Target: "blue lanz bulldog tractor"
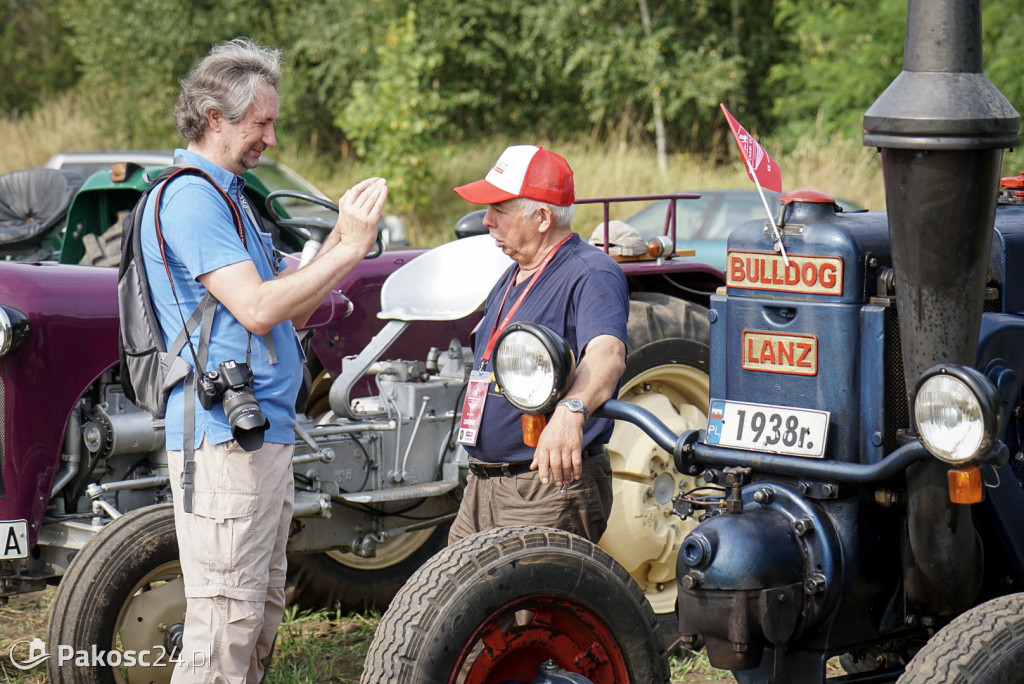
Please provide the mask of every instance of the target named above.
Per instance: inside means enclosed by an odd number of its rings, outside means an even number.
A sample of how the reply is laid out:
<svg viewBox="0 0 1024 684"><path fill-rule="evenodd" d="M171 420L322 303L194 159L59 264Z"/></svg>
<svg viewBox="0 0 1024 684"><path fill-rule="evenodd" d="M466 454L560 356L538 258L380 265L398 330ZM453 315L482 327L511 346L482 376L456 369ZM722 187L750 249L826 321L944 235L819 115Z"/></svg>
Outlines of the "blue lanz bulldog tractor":
<svg viewBox="0 0 1024 684"><path fill-rule="evenodd" d="M1024 682L1024 247L1024 212L1017 178L1000 183L1003 149L1019 145L1019 115L983 73L979 0L909 0L903 71L865 114L865 144L880 149L888 212L838 214L830 198L809 191L786 196L777 222L783 252L762 220L740 225L728 239L727 284L711 301L710 411L705 429L676 432L644 408L612 400L601 410L655 440L696 483L675 497L675 513L693 522L676 559L678 637L688 649L705 648L712 666L731 671L741 684L826 682L830 659L845 668L842 682ZM627 574L595 546L551 529L519 528L481 533L445 550L414 575L386 613L370 650L363 682L666 682L668 675L659 629ZM560 383L537 363L536 383ZM546 332L525 326L511 334L544 338ZM555 346L534 345L539 362Z"/></svg>

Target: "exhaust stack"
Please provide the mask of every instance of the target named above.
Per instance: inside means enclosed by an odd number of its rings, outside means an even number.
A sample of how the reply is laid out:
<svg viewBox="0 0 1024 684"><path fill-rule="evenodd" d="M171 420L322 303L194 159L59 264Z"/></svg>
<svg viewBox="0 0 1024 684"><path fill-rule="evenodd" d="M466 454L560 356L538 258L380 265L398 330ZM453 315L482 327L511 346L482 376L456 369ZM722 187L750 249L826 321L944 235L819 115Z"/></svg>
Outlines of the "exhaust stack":
<svg viewBox="0 0 1024 684"><path fill-rule="evenodd" d="M983 73L980 0L908 0L904 69L866 112L864 144L881 150L907 395L911 401L914 384L923 371L940 362L974 365L1003 151L1019 144L1019 114ZM918 609L942 615L966 607L978 588L982 554L968 508L951 504L946 493L945 466L936 461L920 463L908 472L909 548L907 578L907 595Z"/></svg>

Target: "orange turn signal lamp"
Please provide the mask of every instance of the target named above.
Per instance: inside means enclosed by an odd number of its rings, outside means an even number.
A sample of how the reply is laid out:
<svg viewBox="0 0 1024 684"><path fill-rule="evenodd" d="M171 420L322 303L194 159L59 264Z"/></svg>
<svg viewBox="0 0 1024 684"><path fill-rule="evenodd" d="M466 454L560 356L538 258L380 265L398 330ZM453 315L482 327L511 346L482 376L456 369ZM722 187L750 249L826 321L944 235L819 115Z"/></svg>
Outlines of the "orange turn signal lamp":
<svg viewBox="0 0 1024 684"><path fill-rule="evenodd" d="M116 162L111 165L110 175L113 182L122 182L126 180L127 176L127 162Z"/></svg>
<svg viewBox="0 0 1024 684"><path fill-rule="evenodd" d="M646 245L646 249L649 256L653 258L658 258L665 257L671 254L674 248L671 238L667 236L658 236L648 241Z"/></svg>
<svg viewBox="0 0 1024 684"><path fill-rule="evenodd" d="M979 466L973 465L963 468L953 468L948 471L947 478L950 501L957 504L972 504L981 502L983 498L983 482Z"/></svg>
<svg viewBox="0 0 1024 684"><path fill-rule="evenodd" d="M523 414L521 417L523 440L525 445L531 447L536 447L539 442L540 436L546 425L546 416L543 414Z"/></svg>

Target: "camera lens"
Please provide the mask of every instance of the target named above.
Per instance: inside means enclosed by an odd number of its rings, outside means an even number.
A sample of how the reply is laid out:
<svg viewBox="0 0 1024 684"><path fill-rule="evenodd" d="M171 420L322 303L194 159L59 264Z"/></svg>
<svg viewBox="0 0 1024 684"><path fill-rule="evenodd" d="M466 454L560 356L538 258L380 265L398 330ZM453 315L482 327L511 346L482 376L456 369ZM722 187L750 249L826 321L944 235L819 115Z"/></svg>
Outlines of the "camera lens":
<svg viewBox="0 0 1024 684"><path fill-rule="evenodd" d="M264 442L264 432L270 425L269 420L264 416L254 395L251 391L237 391L228 389L224 392L223 406L227 419L232 428L232 434L234 438L244 450L251 452L261 448Z"/></svg>

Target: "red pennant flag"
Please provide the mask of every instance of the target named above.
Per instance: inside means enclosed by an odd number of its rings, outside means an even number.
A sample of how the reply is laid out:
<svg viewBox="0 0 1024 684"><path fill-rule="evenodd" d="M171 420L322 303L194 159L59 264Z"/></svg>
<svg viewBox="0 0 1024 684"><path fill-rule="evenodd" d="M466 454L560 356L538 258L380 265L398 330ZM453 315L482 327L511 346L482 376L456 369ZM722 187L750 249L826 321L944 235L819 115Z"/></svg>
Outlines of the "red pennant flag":
<svg viewBox="0 0 1024 684"><path fill-rule="evenodd" d="M726 117L740 151L745 160L748 175L755 183L780 193L782 192L781 170L777 164L746 129L738 123L724 105L720 103L721 108Z"/></svg>

